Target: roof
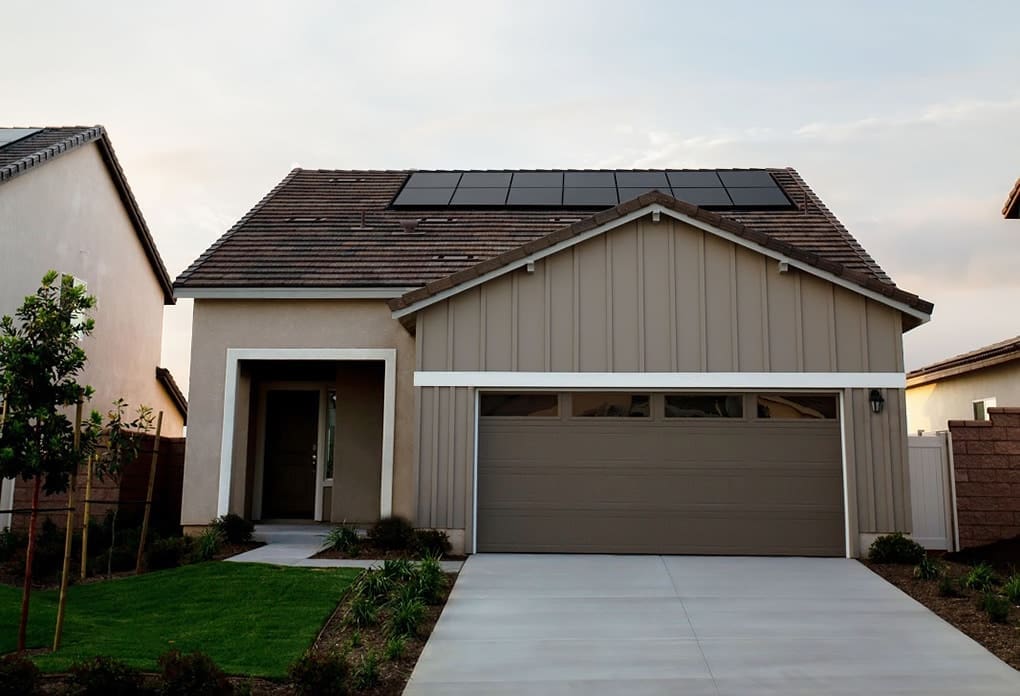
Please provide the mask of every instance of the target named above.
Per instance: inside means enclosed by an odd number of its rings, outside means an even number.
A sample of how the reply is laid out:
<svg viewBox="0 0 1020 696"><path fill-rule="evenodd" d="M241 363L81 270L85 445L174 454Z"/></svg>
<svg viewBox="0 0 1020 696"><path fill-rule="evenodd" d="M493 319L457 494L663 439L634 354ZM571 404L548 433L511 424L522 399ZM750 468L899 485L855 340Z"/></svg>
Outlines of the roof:
<svg viewBox="0 0 1020 696"><path fill-rule="evenodd" d="M154 273L163 291L165 304L175 304L172 282L160 256L136 199L133 194L104 127L98 126L44 127L31 134L0 146L0 185L37 168L67 153L91 143L96 144L134 227Z"/></svg>
<svg viewBox="0 0 1020 696"><path fill-rule="evenodd" d="M162 386L182 417L186 425L187 422L188 404L186 398L174 379L170 371L166 368L156 366L156 378Z"/></svg>
<svg viewBox="0 0 1020 696"><path fill-rule="evenodd" d="M1008 219L1016 219L1020 218L1020 178L1018 178L1011 191L1002 210L1003 216Z"/></svg>
<svg viewBox="0 0 1020 696"><path fill-rule="evenodd" d="M916 387L950 377L956 376L1020 359L1020 335L955 356L909 372L907 376L907 387Z"/></svg>

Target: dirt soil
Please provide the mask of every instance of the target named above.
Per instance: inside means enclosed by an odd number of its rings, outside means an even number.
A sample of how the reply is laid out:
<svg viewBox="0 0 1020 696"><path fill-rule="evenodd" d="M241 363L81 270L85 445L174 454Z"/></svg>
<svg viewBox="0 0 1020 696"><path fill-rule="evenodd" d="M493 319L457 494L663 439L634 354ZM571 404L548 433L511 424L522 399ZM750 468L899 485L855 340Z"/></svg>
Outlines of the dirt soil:
<svg viewBox="0 0 1020 696"><path fill-rule="evenodd" d="M420 560L421 556L412 551L404 550L383 549L376 547L367 541L362 541L358 555L350 555L338 550L327 549L315 554L312 558L345 559L374 560L396 560L400 559L413 560ZM466 556L458 555L444 554L441 560L460 561L466 560Z"/></svg>
<svg viewBox="0 0 1020 696"><path fill-rule="evenodd" d="M876 564L866 561L865 565L983 646L1015 669L1020 670L1020 609L1014 607L1006 624L992 623L984 612L977 608L978 592L960 589L960 597L944 597L939 595L938 580L919 580L914 575L914 566L908 565ZM970 570L970 566L954 561L946 561L946 573L956 581Z"/></svg>

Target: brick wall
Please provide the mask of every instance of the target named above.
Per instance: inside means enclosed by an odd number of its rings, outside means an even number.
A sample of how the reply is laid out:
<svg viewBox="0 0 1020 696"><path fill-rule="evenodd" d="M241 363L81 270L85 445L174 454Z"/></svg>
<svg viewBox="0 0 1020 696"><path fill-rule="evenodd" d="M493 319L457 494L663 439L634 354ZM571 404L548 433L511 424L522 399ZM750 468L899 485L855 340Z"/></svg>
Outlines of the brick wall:
<svg viewBox="0 0 1020 696"><path fill-rule="evenodd" d="M109 478L101 480L95 475L92 481L90 518L99 522L119 503L118 519L128 524L133 520L140 520L145 507L136 503L145 500L154 441L154 436L145 436L139 457L124 469L119 484ZM154 529L165 529L179 526L180 519L185 442L185 438L161 438L156 480L154 485L153 504L151 523ZM15 485L14 508L27 510L31 507L32 483L19 480ZM78 501L75 523L76 529L82 526L86 476L83 472L78 475L76 496ZM46 496L44 491L40 497L40 509L66 508L68 497L64 494ZM66 512L40 512L40 520L48 517L61 529L65 527ZM29 514L13 514L12 527L16 530L28 530Z"/></svg>
<svg viewBox="0 0 1020 696"><path fill-rule="evenodd" d="M989 421L949 421L948 425L952 435L960 542L962 548L977 546L1020 535L1020 408L988 408Z"/></svg>

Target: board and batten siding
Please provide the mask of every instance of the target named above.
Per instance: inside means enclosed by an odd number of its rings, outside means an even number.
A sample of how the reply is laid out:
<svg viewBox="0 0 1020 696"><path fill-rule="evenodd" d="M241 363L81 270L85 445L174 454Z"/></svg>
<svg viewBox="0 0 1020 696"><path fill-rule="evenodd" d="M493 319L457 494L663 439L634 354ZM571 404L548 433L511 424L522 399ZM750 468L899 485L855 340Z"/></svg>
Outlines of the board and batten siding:
<svg viewBox="0 0 1020 696"><path fill-rule="evenodd" d="M533 273L521 268L422 309L415 320L417 371L650 372L903 372L902 323L899 311L796 269L781 273L777 261L666 216L658 224L647 216L535 262ZM462 387L425 387L417 389L418 524L464 530L471 539L474 447L474 389ZM884 390L887 406L881 415L870 414L867 389L846 391L851 530L867 533L909 529L904 398L902 390Z"/></svg>

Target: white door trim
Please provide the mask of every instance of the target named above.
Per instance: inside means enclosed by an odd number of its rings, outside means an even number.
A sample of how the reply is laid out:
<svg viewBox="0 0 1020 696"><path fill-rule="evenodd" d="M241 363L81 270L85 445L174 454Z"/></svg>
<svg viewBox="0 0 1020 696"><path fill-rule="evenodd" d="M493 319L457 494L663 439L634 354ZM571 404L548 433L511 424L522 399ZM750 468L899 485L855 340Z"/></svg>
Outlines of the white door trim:
<svg viewBox="0 0 1020 696"><path fill-rule="evenodd" d="M850 493L848 483L848 468L846 439L846 422L847 416L846 405L849 400L846 390L840 390L838 394L838 404L840 419L840 438L844 517L845 543L845 557L849 559L852 555L851 546L850 511Z"/></svg>
<svg viewBox="0 0 1020 696"><path fill-rule="evenodd" d="M238 371L240 360L291 361L346 361L369 360L384 362L384 390L380 506L380 517L386 517L392 514L393 465L396 376L396 348L229 348L226 352L225 377L217 507L217 515L227 514L230 510L230 501L235 432Z"/></svg>
<svg viewBox="0 0 1020 696"><path fill-rule="evenodd" d="M415 371L414 376L414 387L425 387L534 388L584 389L589 388L628 389L731 389L744 391L759 389L817 389L878 388L905 389L905 374L901 372L802 372L790 373L768 372L612 372L527 372Z"/></svg>

